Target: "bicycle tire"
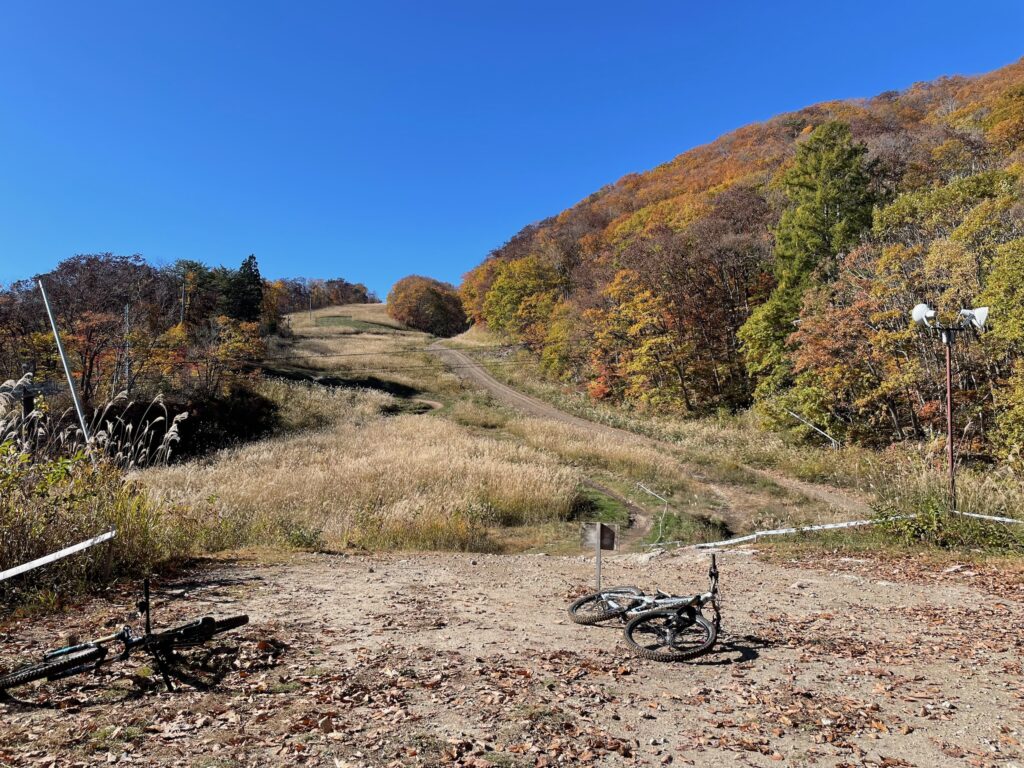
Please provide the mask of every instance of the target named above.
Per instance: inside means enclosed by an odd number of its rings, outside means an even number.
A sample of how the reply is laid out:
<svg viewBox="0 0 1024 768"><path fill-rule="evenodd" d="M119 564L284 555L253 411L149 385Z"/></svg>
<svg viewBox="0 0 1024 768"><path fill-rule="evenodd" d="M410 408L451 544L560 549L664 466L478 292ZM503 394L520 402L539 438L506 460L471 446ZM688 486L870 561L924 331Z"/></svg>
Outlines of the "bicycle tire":
<svg viewBox="0 0 1024 768"><path fill-rule="evenodd" d="M620 586L583 596L572 603L567 610L571 620L576 624L585 625L594 625L623 615L630 609L631 605L620 606L615 608L607 607L607 603L602 599L606 595L615 593L625 596L640 596L644 594L639 588L632 586ZM593 613L586 613L582 611L589 607L599 608ZM600 610L601 602L605 602L606 610Z"/></svg>
<svg viewBox="0 0 1024 768"><path fill-rule="evenodd" d="M249 620L248 615L237 615L223 619L215 620L214 626L210 633L211 636L232 630L248 624Z"/></svg>
<svg viewBox="0 0 1024 768"><path fill-rule="evenodd" d="M77 651L53 660L27 666L9 673L0 677L0 690L6 690L38 680L44 679L89 663L99 661L105 657L106 653L102 647L96 646Z"/></svg>
<svg viewBox="0 0 1024 768"><path fill-rule="evenodd" d="M204 643L216 635L243 626L249 622L249 618L246 614L231 617L207 621L205 619L161 633L162 637L166 638L172 646L182 647Z"/></svg>
<svg viewBox="0 0 1024 768"><path fill-rule="evenodd" d="M656 610L642 613L628 622L624 630L625 640L631 651L640 657L656 661L685 661L707 653L714 645L717 639L717 628L699 611L688 615L672 610ZM674 641L679 629L693 635L692 644L685 648L678 647ZM642 642L644 633L659 638L653 646Z"/></svg>

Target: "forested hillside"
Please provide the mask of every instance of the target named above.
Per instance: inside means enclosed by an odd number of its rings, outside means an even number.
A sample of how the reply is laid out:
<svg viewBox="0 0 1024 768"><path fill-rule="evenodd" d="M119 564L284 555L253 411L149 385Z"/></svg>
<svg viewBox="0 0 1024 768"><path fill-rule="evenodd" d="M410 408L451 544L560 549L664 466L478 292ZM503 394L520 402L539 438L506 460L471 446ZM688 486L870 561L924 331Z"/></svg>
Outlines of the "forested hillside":
<svg viewBox="0 0 1024 768"><path fill-rule="evenodd" d="M629 175L553 218L526 227L466 276L460 289L469 317L537 353L546 374L587 389L591 396L660 411L698 413L755 406L778 425L795 423L785 410L801 414L842 438L876 445L941 433L944 386L942 343L911 325L910 308L926 300L947 316L961 308L991 304L991 331L955 347L958 429L978 453L1016 456L1024 433L1024 64L1023 60L982 77L949 77L868 99L823 103L740 129L645 173Z"/></svg>

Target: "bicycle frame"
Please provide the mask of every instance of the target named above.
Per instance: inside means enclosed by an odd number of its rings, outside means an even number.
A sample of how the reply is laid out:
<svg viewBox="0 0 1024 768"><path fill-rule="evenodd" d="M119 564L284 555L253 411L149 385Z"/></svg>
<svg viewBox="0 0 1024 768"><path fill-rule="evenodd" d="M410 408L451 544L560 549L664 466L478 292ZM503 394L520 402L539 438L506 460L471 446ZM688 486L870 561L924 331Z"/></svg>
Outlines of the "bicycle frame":
<svg viewBox="0 0 1024 768"><path fill-rule="evenodd" d="M58 649L45 653L43 659L49 661L88 648L100 648L103 653L99 659L65 671L52 679L60 679L98 668L107 661L107 645L119 642L123 645L122 651L115 659L126 660L135 649L143 648L151 655L169 692L175 689L170 679L164 654L170 650L170 642L166 637L152 634L151 616L150 583L147 577L143 584L143 599L137 603L137 609L144 618L145 634L135 635L130 626L125 625L118 632L83 643ZM194 623L199 627L205 619Z"/></svg>
<svg viewBox="0 0 1024 768"><path fill-rule="evenodd" d="M659 592L654 595L635 595L613 590L601 593L603 601L615 608L627 608L621 619L627 621L642 613L653 610L671 610L684 611L688 609L702 610L705 605L711 605L717 630L720 626L720 610L718 592L719 572L717 566L717 556L712 553L709 574L710 587L707 592L686 596L674 596ZM621 602L615 599L621 597Z"/></svg>

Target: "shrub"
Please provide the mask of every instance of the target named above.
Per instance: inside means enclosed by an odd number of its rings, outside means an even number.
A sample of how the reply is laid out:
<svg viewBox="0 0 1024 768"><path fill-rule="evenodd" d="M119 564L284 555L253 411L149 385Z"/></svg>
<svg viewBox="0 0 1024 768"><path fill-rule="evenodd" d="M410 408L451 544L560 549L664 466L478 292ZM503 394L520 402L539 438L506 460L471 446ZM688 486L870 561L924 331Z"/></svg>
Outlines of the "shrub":
<svg viewBox="0 0 1024 768"><path fill-rule="evenodd" d="M464 332L468 327L468 321L460 298L454 286L430 278L414 275L403 278L396 283L387 297L387 309L389 316L411 328L439 336L449 337Z"/></svg>
<svg viewBox="0 0 1024 768"><path fill-rule="evenodd" d="M148 572L155 565L191 553L196 521L154 502L142 488L125 478L125 469L167 461L180 419L168 420L166 410L158 400L142 411L119 399L97 413L91 428L93 456L86 455L80 430L63 415L51 415L43 409L25 416L14 396L25 380L0 384L0 556L0 570L11 568L116 528L116 538L89 551L71 556L0 584L0 602L10 602L35 594L74 590Z"/></svg>
<svg viewBox="0 0 1024 768"><path fill-rule="evenodd" d="M121 577L142 575L157 564L188 553L191 535L183 520L171 524L168 514L134 483L126 482L121 471L104 460L94 466L82 452L71 457L32 461L10 442L0 445L0 527L5 532L0 541L0 570L27 562L112 529L118 530L116 538L85 553L68 557L0 585L0 599L8 602L11 598L57 590L72 591L96 584L106 584Z"/></svg>
<svg viewBox="0 0 1024 768"><path fill-rule="evenodd" d="M951 514L945 510L945 504L930 503L912 517L895 516L882 513L878 518L880 529L889 539L906 546L923 544L951 550L971 550L991 552L1018 553L1024 551L1024 538L1015 527Z"/></svg>

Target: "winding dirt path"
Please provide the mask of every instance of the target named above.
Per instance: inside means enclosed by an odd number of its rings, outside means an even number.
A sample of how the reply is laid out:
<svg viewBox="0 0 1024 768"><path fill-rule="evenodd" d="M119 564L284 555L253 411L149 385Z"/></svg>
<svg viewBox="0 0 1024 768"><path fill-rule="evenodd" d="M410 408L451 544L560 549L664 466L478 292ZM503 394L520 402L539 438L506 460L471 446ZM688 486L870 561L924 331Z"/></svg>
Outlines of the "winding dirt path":
<svg viewBox="0 0 1024 768"><path fill-rule="evenodd" d="M435 342L426 349L436 356L465 381L488 392L501 401L531 416L556 421L592 431L637 441L662 449L673 449L671 443L612 426L591 421L565 412L548 403L521 392L500 381L490 374L483 365L462 351L445 347L441 342ZM790 491L813 499L846 515L857 517L871 517L871 507L864 499L841 489L810 483L786 476L778 472L742 465L745 470L757 474ZM726 486L711 481L696 468L686 467L687 471L723 501L728 507L723 516L732 528L739 526L745 521L744 507L746 500Z"/></svg>

